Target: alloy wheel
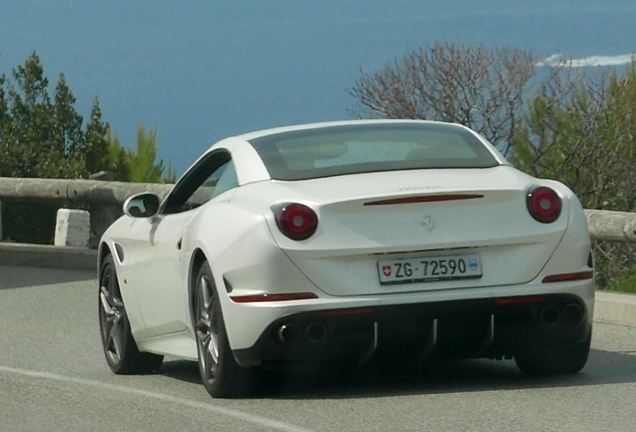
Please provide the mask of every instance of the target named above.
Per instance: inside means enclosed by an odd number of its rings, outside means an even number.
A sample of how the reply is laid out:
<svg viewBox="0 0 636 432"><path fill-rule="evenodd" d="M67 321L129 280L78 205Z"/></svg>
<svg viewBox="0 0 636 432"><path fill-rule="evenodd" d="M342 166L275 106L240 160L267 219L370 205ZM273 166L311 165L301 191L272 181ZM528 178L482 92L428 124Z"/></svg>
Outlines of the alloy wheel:
<svg viewBox="0 0 636 432"><path fill-rule="evenodd" d="M113 266L109 264L103 271L100 283L100 314L102 338L105 352L109 362L116 365L121 361L125 347L125 334L124 323L125 311L117 280Z"/></svg>
<svg viewBox="0 0 636 432"><path fill-rule="evenodd" d="M202 275L198 282L197 301L197 314L196 331L200 366L203 377L208 381L212 381L216 376L218 371L219 357L219 341L217 321L214 315L214 307L215 299L213 286L207 275Z"/></svg>

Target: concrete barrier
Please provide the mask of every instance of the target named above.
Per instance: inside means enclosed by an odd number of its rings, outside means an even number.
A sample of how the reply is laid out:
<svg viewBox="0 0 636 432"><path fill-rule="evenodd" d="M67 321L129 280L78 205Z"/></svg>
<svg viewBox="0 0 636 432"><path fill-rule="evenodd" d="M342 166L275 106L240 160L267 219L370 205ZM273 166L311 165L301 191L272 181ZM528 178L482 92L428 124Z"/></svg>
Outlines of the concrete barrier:
<svg viewBox="0 0 636 432"><path fill-rule="evenodd" d="M0 262L4 265L42 267L48 267L74 269L87 269L96 271L97 255L97 250L84 247L41 245L10 243L0 243Z"/></svg>

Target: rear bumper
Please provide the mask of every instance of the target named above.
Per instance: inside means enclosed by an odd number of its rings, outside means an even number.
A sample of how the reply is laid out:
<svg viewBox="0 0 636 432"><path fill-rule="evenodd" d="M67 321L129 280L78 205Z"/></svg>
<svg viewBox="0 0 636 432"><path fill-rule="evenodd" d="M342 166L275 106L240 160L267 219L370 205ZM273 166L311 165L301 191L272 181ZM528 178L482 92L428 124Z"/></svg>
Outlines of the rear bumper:
<svg viewBox="0 0 636 432"><path fill-rule="evenodd" d="M249 348L233 350L237 361L244 366L287 367L344 358L366 359L376 352L420 357L437 356L460 358L483 357L494 358L511 357L519 352L531 349L575 343L585 340L591 332L592 312L583 298L572 294L547 294L541 295L461 300L364 307L345 309L329 309L300 312L274 320L261 334L254 345Z"/></svg>

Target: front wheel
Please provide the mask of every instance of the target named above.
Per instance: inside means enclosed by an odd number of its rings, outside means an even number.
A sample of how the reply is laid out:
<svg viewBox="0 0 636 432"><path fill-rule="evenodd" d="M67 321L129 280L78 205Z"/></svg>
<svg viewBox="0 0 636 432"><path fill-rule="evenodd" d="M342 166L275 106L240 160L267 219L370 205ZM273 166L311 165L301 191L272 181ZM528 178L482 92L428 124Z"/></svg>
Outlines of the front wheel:
<svg viewBox="0 0 636 432"><path fill-rule="evenodd" d="M100 270L99 282L98 305L100 330L103 349L107 363L112 371L117 374L147 373L158 369L163 361L163 356L140 352L131 334L130 325L123 300L121 294L114 262L112 255L108 255L104 260Z"/></svg>
<svg viewBox="0 0 636 432"><path fill-rule="evenodd" d="M514 357L517 365L522 372L529 375L542 375L571 374L579 372L585 365L589 356L591 340L591 334L582 342L570 345L539 349L533 352L525 352Z"/></svg>
<svg viewBox="0 0 636 432"><path fill-rule="evenodd" d="M209 394L213 397L233 398L246 396L252 383L251 370L240 366L235 360L230 348L227 336L219 298L208 263L204 263L197 277L194 307L194 326L196 334L199 368L202 381Z"/></svg>

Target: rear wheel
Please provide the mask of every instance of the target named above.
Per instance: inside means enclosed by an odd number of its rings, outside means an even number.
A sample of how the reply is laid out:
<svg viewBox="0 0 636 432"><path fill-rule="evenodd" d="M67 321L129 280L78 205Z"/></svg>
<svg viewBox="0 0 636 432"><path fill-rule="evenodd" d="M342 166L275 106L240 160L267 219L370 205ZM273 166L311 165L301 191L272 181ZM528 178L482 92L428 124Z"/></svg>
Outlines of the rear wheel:
<svg viewBox="0 0 636 432"><path fill-rule="evenodd" d="M515 360L520 370L526 374L531 375L571 374L579 372L585 365L589 355L591 339L591 333L585 341L575 344L564 346L540 349L534 352L528 352L515 356Z"/></svg>
<svg viewBox="0 0 636 432"><path fill-rule="evenodd" d="M98 302L100 330L103 349L107 362L111 370L117 374L147 373L157 370L163 361L163 356L140 352L131 334L130 325L122 298L112 255L108 255L101 266L99 284L99 297Z"/></svg>
<svg viewBox="0 0 636 432"><path fill-rule="evenodd" d="M230 348L225 327L219 298L208 263L204 263L197 277L194 307L194 318L200 375L205 388L211 396L229 398L242 397L248 394L252 383L251 370L240 366L236 362Z"/></svg>

